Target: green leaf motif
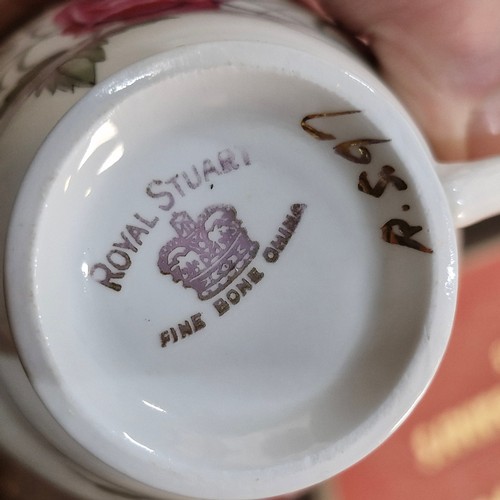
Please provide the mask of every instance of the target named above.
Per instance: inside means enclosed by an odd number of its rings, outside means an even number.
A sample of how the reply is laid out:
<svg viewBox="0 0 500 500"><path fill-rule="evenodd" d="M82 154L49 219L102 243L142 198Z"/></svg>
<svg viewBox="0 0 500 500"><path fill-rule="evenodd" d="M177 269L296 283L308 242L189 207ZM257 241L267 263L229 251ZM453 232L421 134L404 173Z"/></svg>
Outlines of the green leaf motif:
<svg viewBox="0 0 500 500"><path fill-rule="evenodd" d="M94 40L79 49L67 52L60 51L50 56L31 67L26 68L21 66L24 74L13 88L8 92L0 103L0 120L8 120L22 102L32 94L39 96L46 88L52 95L58 91L73 92L75 88L84 87L93 87L96 83L96 64L106 60L106 55L102 46L107 42L102 39L98 41Z"/></svg>
<svg viewBox="0 0 500 500"><path fill-rule="evenodd" d="M105 61L106 57L105 52L102 46L87 48L80 51L70 59L66 61L57 68L44 83L43 87L36 92L38 96L45 87L48 90L53 94L58 90L63 91L74 91L75 88L82 87L93 87L96 83L96 63Z"/></svg>

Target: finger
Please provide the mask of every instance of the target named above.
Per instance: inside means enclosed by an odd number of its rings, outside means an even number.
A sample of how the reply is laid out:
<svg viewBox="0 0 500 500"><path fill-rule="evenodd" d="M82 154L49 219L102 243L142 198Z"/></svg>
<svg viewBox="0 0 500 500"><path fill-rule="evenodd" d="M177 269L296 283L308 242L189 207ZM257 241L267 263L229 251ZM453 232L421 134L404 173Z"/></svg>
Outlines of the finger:
<svg viewBox="0 0 500 500"><path fill-rule="evenodd" d="M0 38L4 37L16 29L25 22L39 13L47 6L58 1L56 0L0 0L0 11L2 15L0 17Z"/></svg>
<svg viewBox="0 0 500 500"><path fill-rule="evenodd" d="M500 38L498 34L498 21L500 17L500 3L496 0L420 0L416 2L408 0L379 0L375 2L367 0L321 0L321 8L355 34L368 41L380 64L382 74L407 106L429 139L438 157L447 161L500 152L500 146L498 142L500 101L497 91L500 87L500 64L491 64L500 60Z"/></svg>

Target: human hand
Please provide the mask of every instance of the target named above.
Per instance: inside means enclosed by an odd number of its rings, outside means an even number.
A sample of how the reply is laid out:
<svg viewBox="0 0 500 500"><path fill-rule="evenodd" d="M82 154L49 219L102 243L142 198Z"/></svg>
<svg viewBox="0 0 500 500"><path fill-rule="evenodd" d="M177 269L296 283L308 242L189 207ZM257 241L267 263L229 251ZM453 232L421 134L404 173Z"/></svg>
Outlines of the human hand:
<svg viewBox="0 0 500 500"><path fill-rule="evenodd" d="M338 23L343 29L365 41L377 59L381 74L417 121L431 145L437 158L444 161L456 161L500 153L500 39L498 28L500 21L500 3L496 0L418 0L301 0L307 5Z"/></svg>
<svg viewBox="0 0 500 500"><path fill-rule="evenodd" d="M0 39L14 30L25 21L39 13L44 8L61 0L0 0L0 11L2 15L0 17Z"/></svg>

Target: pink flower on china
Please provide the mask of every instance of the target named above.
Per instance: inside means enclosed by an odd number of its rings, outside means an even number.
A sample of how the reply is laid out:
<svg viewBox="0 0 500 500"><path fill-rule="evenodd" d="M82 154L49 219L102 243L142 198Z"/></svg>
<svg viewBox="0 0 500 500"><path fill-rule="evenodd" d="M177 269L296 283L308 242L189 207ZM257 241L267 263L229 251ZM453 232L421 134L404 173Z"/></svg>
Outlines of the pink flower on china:
<svg viewBox="0 0 500 500"><path fill-rule="evenodd" d="M106 24L123 21L128 22L140 21L151 18L159 14L170 13L175 14L193 11L218 8L220 0L72 0L55 15L55 22L62 27L64 33L70 33L75 34L92 31Z"/></svg>

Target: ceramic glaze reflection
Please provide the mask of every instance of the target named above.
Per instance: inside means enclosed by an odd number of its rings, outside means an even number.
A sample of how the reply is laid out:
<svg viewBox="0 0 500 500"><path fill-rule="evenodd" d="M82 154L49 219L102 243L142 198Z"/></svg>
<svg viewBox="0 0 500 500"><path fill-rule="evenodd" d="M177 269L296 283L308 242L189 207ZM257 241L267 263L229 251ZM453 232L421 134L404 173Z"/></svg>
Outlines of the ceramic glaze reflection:
<svg viewBox="0 0 500 500"><path fill-rule="evenodd" d="M411 175L397 155L391 138L373 126L364 113L350 113L334 124L336 144L356 144L351 139L363 136L363 162L352 161L353 149L333 149L329 141L318 141L302 130L303 117L317 109L345 109L347 102L327 89L281 69L223 67L169 77L156 69L157 77L124 89L114 107L104 106L113 123L100 119L100 106L78 111L79 123L69 133L77 139L62 162L60 173L47 197L49 203L41 218L37 238L39 303L44 330L50 331L50 356L62 382L70 387L85 379L87 390L72 395L80 435L97 421L103 438L135 464L153 451L158 463L184 462L188 456L194 470L206 468L206 456L211 456L210 472L244 470L303 462L359 435L397 384L419 343L421 329L427 321L427 301L414 302L415 294L430 298L434 256L406 246L387 244L380 229L408 206L404 218L415 226L426 218ZM371 187L373 168L393 164L406 189L389 174L378 197L357 188L361 173L370 171L366 181ZM75 276L84 255L89 274L79 275L55 309L47 293L54 276ZM63 197L59 188L82 156L86 160ZM64 235L64 244L53 248L51 228L56 220ZM126 144L126 151L105 171L116 145ZM428 227L418 237L431 247L433 237ZM93 450L106 462L113 459L102 446ZM79 352L79 360L67 358L67 350ZM219 104L222 100L232 109L229 116ZM71 434L76 420L64 422ZM104 429L119 429L118 439ZM135 474L150 474L134 465ZM154 401L155 411L144 401Z"/></svg>
<svg viewBox="0 0 500 500"><path fill-rule="evenodd" d="M29 404L16 394L16 402L47 439L109 489L164 499L175 495L224 499L270 497L324 480L361 458L390 434L424 392L443 353L453 316L456 291L456 252L453 222L431 158L407 115L383 85L342 44L324 40L320 32L307 33L292 5L268 1L251 3L263 15L252 18L246 2L226 2L210 15L196 14L134 27L105 18L96 34L83 29L79 47L52 62L57 71L47 80L38 76L28 87L8 87L25 100L6 135L0 137L0 154L15 145L26 167L31 164L12 217L7 261L10 316L18 347L40 403L18 362L21 384ZM39 134L24 149L15 130L27 130L26 123ZM50 83L53 93L26 94ZM31 162L39 145L59 118L59 122ZM47 47L41 39L38 53L42 59ZM75 59L86 74L73 71Z"/></svg>

